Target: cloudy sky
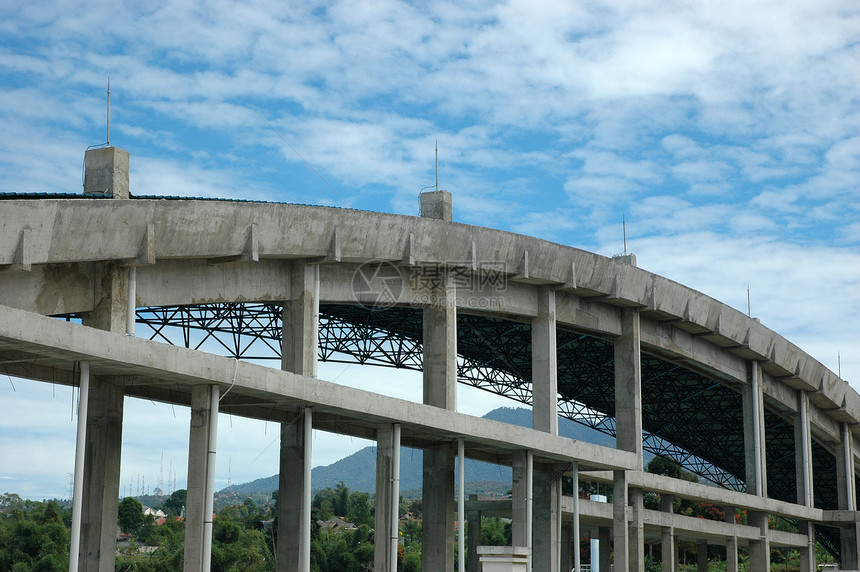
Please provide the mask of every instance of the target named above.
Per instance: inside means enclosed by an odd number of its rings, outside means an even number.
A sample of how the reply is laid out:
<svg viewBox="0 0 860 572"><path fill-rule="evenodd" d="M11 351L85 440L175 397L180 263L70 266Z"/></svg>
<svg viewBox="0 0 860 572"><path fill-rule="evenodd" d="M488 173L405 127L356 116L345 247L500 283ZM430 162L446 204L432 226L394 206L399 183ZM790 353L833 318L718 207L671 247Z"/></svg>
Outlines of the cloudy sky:
<svg viewBox="0 0 860 572"><path fill-rule="evenodd" d="M640 267L673 278L746 312L748 287L752 314L821 361L841 376L860 388L860 196L860 6L853 0L645 2L612 1L304 2L121 2L0 0L0 192L80 192L83 150L105 142L105 87L110 76L112 96L111 143L131 152L131 193L260 199L417 214L418 191L435 183L434 144L439 146L439 186L453 192L456 221L522 232L610 256L623 250L621 217L626 219L628 250L636 253ZM0 379L0 488L36 496L65 496L75 443L69 389ZM150 483L158 479L161 449L165 449L165 482L171 460L183 485L188 411L128 400L123 488L142 474ZM226 484L228 462L235 482L273 473L276 466L273 428L233 419L221 438L218 484ZM356 442L330 446L322 434L317 462L329 463ZM375 377L357 367L320 370L341 381ZM249 455L241 445L251 433L259 447ZM229 453L231 434L236 435L236 454Z"/></svg>

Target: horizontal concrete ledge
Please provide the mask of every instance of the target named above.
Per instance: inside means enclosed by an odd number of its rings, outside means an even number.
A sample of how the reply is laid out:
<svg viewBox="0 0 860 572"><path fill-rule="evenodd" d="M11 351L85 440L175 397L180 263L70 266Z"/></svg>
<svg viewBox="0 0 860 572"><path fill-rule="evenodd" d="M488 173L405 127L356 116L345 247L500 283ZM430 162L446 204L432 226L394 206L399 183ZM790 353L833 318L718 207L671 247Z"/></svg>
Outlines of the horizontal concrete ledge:
<svg viewBox="0 0 860 572"><path fill-rule="evenodd" d="M836 522L827 519L837 511L828 511L725 489L644 472L633 471L628 474L628 486L660 494L668 494L679 498L696 501L706 501L720 506L737 507L773 515L828 524ZM604 483L612 483L612 473L601 471L580 471L580 480Z"/></svg>
<svg viewBox="0 0 860 572"><path fill-rule="evenodd" d="M532 450L537 462L568 463L576 460L583 468L632 470L637 464L634 454L529 429L394 398L211 354L99 330L0 305L0 371L16 360L40 367L31 369L40 373L26 377L54 382L70 378L78 361L90 361L91 375L116 376L137 388L168 383L174 393L190 393L192 385L217 383L221 388L225 410L235 400L287 413L305 405L367 431L385 423L400 423L413 440L420 436L435 443L452 442L463 436L467 450L495 451L502 463L515 451Z"/></svg>
<svg viewBox="0 0 860 572"><path fill-rule="evenodd" d="M300 205L190 200L122 200L100 201L49 199L4 201L0 221L0 255L0 275L11 281L2 269L27 269L37 275L44 265L79 265L99 261L119 261L149 265L168 260L216 261L310 259L329 264L383 260L405 265L453 263L478 272L483 261L501 265L511 284L550 284L563 292L613 308L632 307L640 309L645 317L698 337L742 359L762 361L765 373L784 380L787 385L812 391L811 401L823 409L833 408L832 417L851 423L860 422L860 397L844 381L786 339L741 312L686 286L636 267L593 253L505 231L419 217Z"/></svg>

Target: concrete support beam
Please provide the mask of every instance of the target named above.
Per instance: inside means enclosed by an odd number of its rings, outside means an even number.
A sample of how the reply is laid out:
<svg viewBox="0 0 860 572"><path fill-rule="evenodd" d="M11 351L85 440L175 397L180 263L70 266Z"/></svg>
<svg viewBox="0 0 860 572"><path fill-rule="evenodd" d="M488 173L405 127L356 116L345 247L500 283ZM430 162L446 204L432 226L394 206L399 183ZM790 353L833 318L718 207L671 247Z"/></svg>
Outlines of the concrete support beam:
<svg viewBox="0 0 860 572"><path fill-rule="evenodd" d="M599 572L610 572L612 569L612 565L610 559L612 548L611 539L612 541L612 532L609 528L601 527L598 534L599 538Z"/></svg>
<svg viewBox="0 0 860 572"><path fill-rule="evenodd" d="M82 555L81 570L113 571L115 567L116 531L120 478L123 408L124 393L121 378L91 377L87 411L86 444L84 466L80 548ZM83 314L82 323L87 326L116 333L125 333L127 323L128 269L113 263L97 263L94 278L94 310Z"/></svg>
<svg viewBox="0 0 860 572"><path fill-rule="evenodd" d="M82 507L81 515L80 550L83 556L80 562L80 570L91 571L114 571L115 563L118 503L120 483L120 466L122 435L123 403L124 395L122 386L118 379L91 377L87 412Z"/></svg>
<svg viewBox="0 0 860 572"><path fill-rule="evenodd" d="M770 548L768 536L768 519L767 515L763 513L750 511L748 514L748 521L751 526L757 526L759 529L759 539L754 541L749 541L749 570L770 570Z"/></svg>
<svg viewBox="0 0 860 572"><path fill-rule="evenodd" d="M534 570L540 570L548 572L560 572L560 564L559 560L560 552L560 508L558 504L560 490L560 480L556 477L561 471L554 471L549 467L534 471L534 488L532 540L533 553L532 560Z"/></svg>
<svg viewBox="0 0 860 572"><path fill-rule="evenodd" d="M661 554L662 572L676 572L677 568L677 555L675 551L675 536L673 527L669 526L662 528L661 535ZM673 497L665 494L661 496L661 511L669 513L673 513Z"/></svg>
<svg viewBox="0 0 860 572"><path fill-rule="evenodd" d="M614 471L613 496L613 539L614 561L614 572L637 572L629 567L629 532L627 519L628 501L628 493L626 471ZM601 565L603 560L601 557Z"/></svg>
<svg viewBox="0 0 860 572"><path fill-rule="evenodd" d="M444 276L445 284L433 293L440 303L423 309L423 403L453 411L457 410L456 399L456 391L457 321L455 301L455 288L447 283L449 278Z"/></svg>
<svg viewBox="0 0 860 572"><path fill-rule="evenodd" d="M422 570L437 570L441 572L454 572L454 545L455 541L454 526L454 488L455 448L447 444L423 450L423 527Z"/></svg>
<svg viewBox="0 0 860 572"><path fill-rule="evenodd" d="M746 477L747 493L767 497L767 482L765 448L765 438L763 396L761 386L761 364L755 360L748 363L748 384L743 388L744 430Z"/></svg>
<svg viewBox="0 0 860 572"><path fill-rule="evenodd" d="M632 309L626 308L621 311L621 321L622 333L615 341L614 350L615 368L616 436L617 449L634 452L638 458L637 467L642 468L643 454L642 427L641 355L640 346L640 320L638 312Z"/></svg>
<svg viewBox="0 0 860 572"><path fill-rule="evenodd" d="M629 525L629 534L628 538L629 546L629 558L628 565L630 571L644 570L645 566L645 562L644 541L645 543L643 516L644 505L643 500L643 489L631 488L628 493L631 510L631 519Z"/></svg>
<svg viewBox="0 0 860 572"><path fill-rule="evenodd" d="M853 442L850 426L846 423L842 423L842 444L835 456L836 461L837 479L838 505L840 510L857 511L855 482ZM840 529L841 543L841 565L843 569L850 570L860 568L860 523L856 520L844 528Z"/></svg>
<svg viewBox="0 0 860 572"><path fill-rule="evenodd" d="M797 494L797 504L812 507L814 505L812 461L812 444L809 415L809 401L807 391L798 390L797 409L794 426Z"/></svg>
<svg viewBox="0 0 860 572"><path fill-rule="evenodd" d="M726 572L738 572L738 543L736 535L730 537L726 537ZM725 521L730 524L736 524L735 511L734 507L727 506L725 509Z"/></svg>
<svg viewBox="0 0 860 572"><path fill-rule="evenodd" d="M529 500L532 494L532 487L529 478L528 456L524 450L514 453L512 461L512 546L526 547L531 545L531 539L529 535Z"/></svg>
<svg viewBox="0 0 860 572"><path fill-rule="evenodd" d="M574 572L580 572L580 562L574 560L574 554L578 554L578 541L574 540L579 536L574 534L572 524L566 523L562 525L561 541L561 569L567 572L572 570Z"/></svg>
<svg viewBox="0 0 860 572"><path fill-rule="evenodd" d="M469 571L479 571L479 558L477 549L481 544L482 527L481 522L481 511L467 511L467 543L468 549L466 566ZM469 501L477 501L477 495L471 495Z"/></svg>
<svg viewBox="0 0 860 572"><path fill-rule="evenodd" d="M537 288L538 300L538 314L532 323L532 375L533 397L532 403L533 415L533 429L558 435L557 351L556 332L556 292L547 285Z"/></svg>
<svg viewBox="0 0 860 572"><path fill-rule="evenodd" d="M309 489L309 467L304 466L308 460L311 437L306 417L311 411L299 411L289 420L281 424L278 518L278 538L276 562L278 572L309 572L303 568L310 551L310 498L305 498L305 491ZM317 368L319 267L300 261L294 261L290 270L290 291L293 298L284 303L281 347L282 351L281 369L298 374L315 377Z"/></svg>
<svg viewBox="0 0 860 572"><path fill-rule="evenodd" d="M208 572L208 567L204 565L210 556L205 554L207 546L211 550L211 535L207 542L206 522L210 523L209 534L211 534L212 513L207 514L207 494L209 488L210 474L209 452L211 447L211 425L214 421L211 410L213 385L198 385L193 388L192 393L188 464L188 477L185 524L184 572Z"/></svg>
<svg viewBox="0 0 860 572"><path fill-rule="evenodd" d="M395 453L395 447L399 450L399 432L395 432L395 426L391 424L383 424L378 427L377 434L376 496L375 524L374 528L377 532L375 536L374 570L380 572L396 572L396 558L392 569L392 551L396 556L397 544L397 538L393 534L399 518L399 482L395 483L395 477L399 478L395 471L394 460L400 456Z"/></svg>
<svg viewBox="0 0 860 572"><path fill-rule="evenodd" d="M697 568L698 572L708 572L708 546L706 541L699 541L697 544Z"/></svg>
<svg viewBox="0 0 860 572"><path fill-rule="evenodd" d="M295 413L291 419L281 424L278 513L278 537L276 563L278 572L310 572L303 567L305 552L310 546L310 498L306 498L305 492L310 486L306 481L309 473L306 466L311 436L308 431L307 416L312 414L309 410L303 410ZM307 515L307 523L302 516Z"/></svg>

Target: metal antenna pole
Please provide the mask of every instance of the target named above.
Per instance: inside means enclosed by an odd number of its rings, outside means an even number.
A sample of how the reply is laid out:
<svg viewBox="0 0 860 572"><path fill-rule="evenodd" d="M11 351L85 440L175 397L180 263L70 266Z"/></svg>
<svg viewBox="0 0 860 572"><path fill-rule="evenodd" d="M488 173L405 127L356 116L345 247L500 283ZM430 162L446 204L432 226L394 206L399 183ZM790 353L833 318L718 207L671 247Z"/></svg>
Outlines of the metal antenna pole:
<svg viewBox="0 0 860 572"><path fill-rule="evenodd" d="M110 147L110 79L108 76L107 97L107 141L106 146Z"/></svg>
<svg viewBox="0 0 860 572"><path fill-rule="evenodd" d="M435 151L435 175L436 179L435 184L435 190L437 193L439 189L438 186L438 140L436 140Z"/></svg>
<svg viewBox="0 0 860 572"><path fill-rule="evenodd" d="M627 253L626 230L626 222L624 214L622 217L623 237L624 254L626 257Z"/></svg>
<svg viewBox="0 0 860 572"><path fill-rule="evenodd" d="M747 293L748 303L748 317L751 317L751 306L750 291L750 287L748 283Z"/></svg>

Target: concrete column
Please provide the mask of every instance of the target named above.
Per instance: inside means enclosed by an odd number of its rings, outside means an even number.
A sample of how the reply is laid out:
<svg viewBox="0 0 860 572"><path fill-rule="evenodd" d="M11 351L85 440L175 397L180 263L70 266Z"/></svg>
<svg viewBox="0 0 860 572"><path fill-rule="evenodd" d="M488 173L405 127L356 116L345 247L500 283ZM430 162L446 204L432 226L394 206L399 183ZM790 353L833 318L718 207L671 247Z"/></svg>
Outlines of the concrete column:
<svg viewBox="0 0 860 572"><path fill-rule="evenodd" d="M382 424L377 429L376 497L375 522L375 541L374 570L380 572L397 572L391 569L391 554L392 548L396 550L391 532L394 525L394 503L399 503L399 493L396 499L393 495L394 469L393 462L395 445L399 447L399 443L394 442L394 426L390 424Z"/></svg>
<svg viewBox="0 0 860 572"><path fill-rule="evenodd" d="M670 526L662 528L661 535L661 560L663 572L676 572L677 568L677 555L675 551L675 541L674 528ZM661 512L673 513L673 497L664 493L661 497Z"/></svg>
<svg viewBox="0 0 860 572"><path fill-rule="evenodd" d="M90 383L87 412L87 435L85 443L81 520L80 569L88 571L113 571L115 567L116 529L120 481L123 405L124 394L121 378L92 376ZM94 309L82 315L83 325L124 335L127 324L128 269L113 263L97 263L94 282Z"/></svg>
<svg viewBox="0 0 860 572"><path fill-rule="evenodd" d="M305 464L311 435L306 431L305 412L299 411L281 425L278 516L278 536L276 564L278 572L309 572L303 570L303 562L310 549L310 536L305 532L311 522L305 523L301 515L307 510L309 515L310 500L305 498L307 468ZM292 299L284 303L281 347L282 351L281 370L314 377L316 372L318 337L318 324L316 290L318 267L294 260L291 268L290 277Z"/></svg>
<svg viewBox="0 0 860 572"><path fill-rule="evenodd" d="M767 486L763 396L760 383L761 379L761 364L756 361L750 361L748 365L748 382L743 390L744 430L746 481L747 493L760 496L767 496Z"/></svg>
<svg viewBox="0 0 860 572"><path fill-rule="evenodd" d="M614 471L613 530L614 572L637 572L629 566L629 543L628 536L629 532L627 519L628 501L628 491L625 471Z"/></svg>
<svg viewBox="0 0 860 572"><path fill-rule="evenodd" d="M93 571L113 571L115 567L118 503L120 483L120 460L124 393L121 385L111 378L91 377L90 381L85 441L83 490L81 518L80 570Z"/></svg>
<svg viewBox="0 0 860 572"><path fill-rule="evenodd" d="M726 552L727 572L738 572L738 545L736 536L726 537ZM725 521L733 525L736 525L735 512L735 507L725 507Z"/></svg>
<svg viewBox="0 0 860 572"><path fill-rule="evenodd" d="M628 542L629 544L629 559L628 566L631 571L644 570L645 564L644 541L644 533L643 512L644 508L643 497L643 490L634 488L629 490L628 495L631 508L631 520L629 524Z"/></svg>
<svg viewBox="0 0 860 572"><path fill-rule="evenodd" d="M454 572L454 546L455 542L454 525L454 470L455 449L449 445L445 444L423 450L423 516L422 537L423 541L422 558L422 570L432 570L442 572Z"/></svg>
<svg viewBox="0 0 860 572"><path fill-rule="evenodd" d="M760 534L759 540L749 542L749 570L770 570L770 549L768 537L768 520L767 515L763 513L750 511L748 514L748 521L751 526L759 526Z"/></svg>
<svg viewBox="0 0 860 572"><path fill-rule="evenodd" d="M565 523L562 525L561 560L561 570L568 572L572 570L575 572L580 572L579 564L574 562L574 548L578 553L578 542L574 540L576 536L573 531L573 527L571 523Z"/></svg>
<svg viewBox="0 0 860 572"><path fill-rule="evenodd" d="M209 477L210 424L213 420L211 414L212 386L206 385L193 386L192 394L188 465L188 477L185 524L184 568L185 572L208 572L204 567L206 539L206 522L212 520L212 514L206 514L206 502Z"/></svg>
<svg viewBox="0 0 860 572"><path fill-rule="evenodd" d="M580 520L579 476L578 462L574 461L571 464L573 499L572 523L568 532L563 534L563 543L562 547L569 546L570 558L566 560L563 553L562 558L562 562L567 572L572 569L576 572L580 572L581 566L580 537L581 537Z"/></svg>
<svg viewBox="0 0 860 572"><path fill-rule="evenodd" d="M481 512L472 510L467 512L467 549L468 547L466 567L469 572L475 572L479 571L479 557L476 549L481 545L482 526L481 523ZM470 495L470 501L477 501L477 495Z"/></svg>
<svg viewBox="0 0 860 572"><path fill-rule="evenodd" d="M706 541L702 540L697 543L697 568L698 572L708 572L708 546Z"/></svg>
<svg viewBox="0 0 860 572"><path fill-rule="evenodd" d="M557 500L559 493L560 482L555 476L557 472L548 467L534 471L534 487L532 544L533 550L532 560L534 569L548 572L559 572L560 541L559 524L560 517Z"/></svg>
<svg viewBox="0 0 860 572"><path fill-rule="evenodd" d="M613 569L610 560L610 556L612 549L611 541L612 539L612 535L609 528L601 527L598 532L599 540L599 572L609 572Z"/></svg>
<svg viewBox="0 0 860 572"><path fill-rule="evenodd" d="M538 314L532 323L532 348L533 428L556 435L558 434L557 375L557 358L555 292L548 286L538 287Z"/></svg>
<svg viewBox="0 0 860 572"><path fill-rule="evenodd" d="M799 390L798 395L798 409L795 419L794 427L797 494L797 503L809 507L814 506L812 463L811 434L808 412L809 404L807 391Z"/></svg>
<svg viewBox="0 0 860 572"><path fill-rule="evenodd" d="M847 423L842 423L842 441L840 449L835 454L837 473L838 506L840 510L857 511L854 469L853 438L850 428ZM858 538L860 531L856 522L840 529L841 543L841 568L852 570L860 568L860 542Z"/></svg>
<svg viewBox="0 0 860 572"><path fill-rule="evenodd" d="M512 461L512 546L526 547L530 545L528 518L528 500L532 495L531 484L528 479L527 456L525 451L519 451L514 454Z"/></svg>
<svg viewBox="0 0 860 572"><path fill-rule="evenodd" d="M635 452L639 461L637 466L641 469L643 465L641 371L640 326L639 313L632 309L626 308L621 311L621 335L615 342L614 350L615 366L616 439L617 449Z"/></svg>
<svg viewBox="0 0 860 572"><path fill-rule="evenodd" d="M799 556L800 572L817 572L816 552L815 548L816 544L814 532L814 526L812 522L806 521L802 521L798 523L799 533L807 535L807 545L799 547Z"/></svg>
<svg viewBox="0 0 860 572"><path fill-rule="evenodd" d="M85 194L90 195L125 199L129 199L129 152L123 149L111 146L87 150L85 154L85 171L84 190Z"/></svg>
<svg viewBox="0 0 860 572"><path fill-rule="evenodd" d="M310 523L309 509L307 524L301 516L306 512L306 502L304 493L306 473L305 467L306 451L311 436L307 434L305 417L309 412L302 410L293 414L289 420L281 424L278 513L278 535L276 560L277 570L287 572L310 572L303 569L305 545L309 548L310 539L307 533Z"/></svg>
<svg viewBox="0 0 860 572"><path fill-rule="evenodd" d="M450 445L441 445L424 451L423 460L423 536L422 569L444 572L453 572L454 562L454 448ZM423 310L423 400L425 404L456 411L456 379L457 323L455 301L455 290L446 275L443 286L434 293L440 302Z"/></svg>

